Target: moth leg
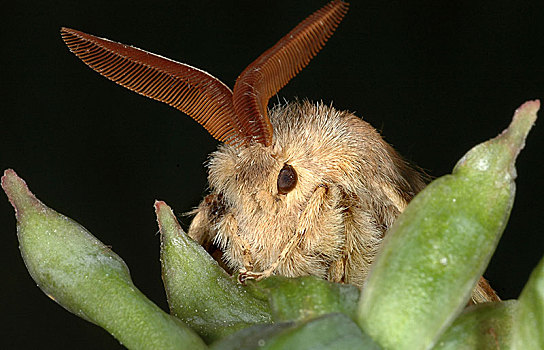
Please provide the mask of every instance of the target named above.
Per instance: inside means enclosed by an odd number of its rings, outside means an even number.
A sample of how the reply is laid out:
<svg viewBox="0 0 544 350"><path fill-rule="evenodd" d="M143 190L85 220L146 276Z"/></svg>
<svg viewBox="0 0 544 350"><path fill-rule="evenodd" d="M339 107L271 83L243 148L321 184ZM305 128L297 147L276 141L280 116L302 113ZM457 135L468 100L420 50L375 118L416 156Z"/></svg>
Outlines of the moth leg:
<svg viewBox="0 0 544 350"><path fill-rule="evenodd" d="M478 283L472 292L471 299L467 305L470 305L487 302L495 302L501 300L496 293L492 288L484 277L480 277L480 279Z"/></svg>
<svg viewBox="0 0 544 350"><path fill-rule="evenodd" d="M217 262L224 270L231 274L233 270L224 262L224 253L225 247L220 245L223 241L218 228L220 226L222 230L229 230L233 232L237 232L237 223L229 212L221 193L213 193L206 196L201 202L198 207L185 215L195 215L191 223L188 231L188 235L202 246Z"/></svg>
<svg viewBox="0 0 544 350"><path fill-rule="evenodd" d="M243 265L242 271L252 271L254 266L250 244L239 234L237 221L232 213L227 213L224 217L220 224L221 226L220 232L222 236L218 236L219 244L222 250L226 250L226 245L224 242L231 240L230 246L234 248L230 255L241 256Z"/></svg>
<svg viewBox="0 0 544 350"><path fill-rule="evenodd" d="M245 271L241 270L238 279L242 283L249 279L261 280L262 279L271 276L280 264L284 263L289 256L290 256L297 246L299 246L309 228L314 226L314 224L318 219L325 201L328 188L325 184L319 184L313 193L299 219L296 232L282 250L277 259L267 268L261 272Z"/></svg>
<svg viewBox="0 0 544 350"><path fill-rule="evenodd" d="M335 261L330 265L328 273L328 280L333 282L340 283L345 281L345 280L347 253L343 253L345 254L339 259Z"/></svg>
<svg viewBox="0 0 544 350"><path fill-rule="evenodd" d="M207 250L209 249L215 237L217 231L214 227L214 225L217 220L224 212L224 208L222 205L221 196L216 194L210 194L203 199L197 208L185 214L186 215L195 215L188 230L188 235L194 240L203 246Z"/></svg>

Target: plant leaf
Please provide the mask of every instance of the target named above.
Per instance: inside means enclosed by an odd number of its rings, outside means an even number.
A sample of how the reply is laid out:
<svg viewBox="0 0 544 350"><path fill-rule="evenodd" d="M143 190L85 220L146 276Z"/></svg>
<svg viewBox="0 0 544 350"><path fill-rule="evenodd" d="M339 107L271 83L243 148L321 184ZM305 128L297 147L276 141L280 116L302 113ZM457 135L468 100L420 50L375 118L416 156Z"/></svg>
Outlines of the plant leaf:
<svg viewBox="0 0 544 350"><path fill-rule="evenodd" d="M486 267L507 222L513 202L515 189L515 158L524 145L525 138L536 119L539 101L526 102L516 111L511 125L498 137L474 147L458 162L452 174L444 176L434 181L414 198L389 231L365 285L359 308L358 324L386 349L425 349L432 346L440 334L464 307L474 286Z"/></svg>
<svg viewBox="0 0 544 350"><path fill-rule="evenodd" d="M440 350L474 349L483 350L509 349L512 341L513 327L514 318L518 309L518 303L514 300L492 303L485 303L472 306L466 309L441 336L433 349Z"/></svg>
<svg viewBox="0 0 544 350"><path fill-rule="evenodd" d="M380 349L376 343L358 327L350 318L343 314L333 313L305 322L286 322L269 325L261 325L252 327L231 335L212 345L211 348L219 350L260 349L272 350L291 349L303 350L366 349L371 350Z"/></svg>
<svg viewBox="0 0 544 350"><path fill-rule="evenodd" d="M127 348L140 349L206 349L204 342L190 329L175 318L167 314L148 299L135 287L131 280L128 269L122 259L80 225L44 205L30 192L25 183L13 170L6 170L2 179L2 186L15 210L17 221L17 231L22 255L29 272L40 288L52 299L71 312L107 330Z"/></svg>
<svg viewBox="0 0 544 350"><path fill-rule="evenodd" d="M188 324L208 342L212 341L238 330L254 324L271 322L267 304L265 301L258 299L243 286L239 284L223 270L203 248L184 233L171 210L164 202L156 201L155 207L161 234L161 256L163 280L172 314L179 318Z"/></svg>
<svg viewBox="0 0 544 350"><path fill-rule="evenodd" d="M519 308L514 325L514 348L521 350L544 349L544 257L531 274L529 280L523 290L519 298Z"/></svg>
<svg viewBox="0 0 544 350"><path fill-rule="evenodd" d="M272 317L275 322L288 321L296 321L312 319L326 314L338 312L343 313L355 320L356 311L360 293L358 288L352 285L333 283L314 276L306 276L295 278L288 278L280 276L273 276L258 282L252 281L249 285L268 296Z"/></svg>

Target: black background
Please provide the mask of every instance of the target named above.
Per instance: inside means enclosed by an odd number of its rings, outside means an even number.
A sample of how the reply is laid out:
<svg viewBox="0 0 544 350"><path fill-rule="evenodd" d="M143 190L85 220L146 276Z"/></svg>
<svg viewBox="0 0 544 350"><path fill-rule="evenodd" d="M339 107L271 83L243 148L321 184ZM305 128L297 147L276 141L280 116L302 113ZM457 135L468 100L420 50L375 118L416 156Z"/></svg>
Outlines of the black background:
<svg viewBox="0 0 544 350"><path fill-rule="evenodd" d="M207 189L204 161L217 144L199 125L176 110L123 89L90 70L65 48L58 32L61 25L136 46L206 70L231 86L244 67L325 1L215 1L184 1L58 1L38 2L12 1L3 5L1 40L0 168L14 168L41 200L56 210L80 222L103 242L111 246L129 265L134 282L149 298L167 310L160 273L157 227L152 206L155 199L165 200L179 215L197 205ZM334 104L337 108L352 110L375 126L398 151L435 176L446 174L469 148L497 134L508 125L514 110L526 100L544 97L544 4L539 1L463 1L438 4L434 1L357 1L327 46L298 77L279 93L279 99L305 98ZM49 299L36 287L26 270L18 249L13 211L5 197L0 202L2 292L0 299L4 348L120 348L118 342L101 329L68 313ZM542 198L544 128L539 120L517 162L518 176L516 202L508 225L486 275L503 298L516 298L544 250Z"/></svg>

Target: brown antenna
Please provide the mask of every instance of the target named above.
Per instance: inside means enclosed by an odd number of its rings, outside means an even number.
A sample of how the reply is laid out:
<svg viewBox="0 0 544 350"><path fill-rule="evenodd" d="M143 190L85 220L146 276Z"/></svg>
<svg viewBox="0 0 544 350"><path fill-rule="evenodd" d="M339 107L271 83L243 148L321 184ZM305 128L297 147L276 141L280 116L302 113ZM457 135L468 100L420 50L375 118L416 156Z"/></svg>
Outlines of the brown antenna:
<svg viewBox="0 0 544 350"><path fill-rule="evenodd" d="M237 79L234 89L234 108L246 137L261 143L266 146L270 145L272 141L272 127L269 120L267 110L268 100L275 94L303 69L325 44L336 28L348 10L348 3L336 0L329 3L308 17L286 35L272 47L265 52L246 68Z"/></svg>
<svg viewBox="0 0 544 350"><path fill-rule="evenodd" d="M268 147L272 141L272 128L267 112L267 101L302 69L306 66L322 47L332 34L347 11L348 4L339 0L334 0L307 18L247 67L237 79L233 92L218 79L201 70L134 47L125 45L67 28L61 28L61 36L71 51L85 63L105 77L135 92L171 105L190 116L202 125L216 139L231 144L258 142Z"/></svg>
<svg viewBox="0 0 544 350"><path fill-rule="evenodd" d="M193 118L202 125L212 136L220 141L230 142L239 139L236 126L235 115L232 102L232 91L218 79L205 72L198 69L148 52L131 46L125 45L91 35L70 28L61 28L61 35L69 49L85 63L105 77L131 90L143 95L166 103L180 110Z"/></svg>

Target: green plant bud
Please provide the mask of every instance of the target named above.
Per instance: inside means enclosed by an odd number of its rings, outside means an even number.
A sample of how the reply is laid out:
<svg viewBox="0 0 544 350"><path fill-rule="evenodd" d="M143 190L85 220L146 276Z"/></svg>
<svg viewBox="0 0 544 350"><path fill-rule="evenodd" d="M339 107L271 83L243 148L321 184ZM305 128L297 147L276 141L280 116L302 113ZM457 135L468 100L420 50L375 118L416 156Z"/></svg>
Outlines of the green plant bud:
<svg viewBox="0 0 544 350"><path fill-rule="evenodd" d="M349 349L374 350L380 349L378 345L355 324L350 318L343 314L335 313L321 316L319 318L304 322L286 322L269 325L254 326L231 335L212 345L211 349L222 350L237 350L241 349L248 350L254 349L279 350L287 349L308 350L342 350Z"/></svg>
<svg viewBox="0 0 544 350"><path fill-rule="evenodd" d="M517 155L524 145L525 138L536 119L539 101L526 102L517 110L509 127L500 135L471 149L458 163L451 174L435 180L414 198L389 231L363 290L357 321L377 342L387 349L425 349L432 346L442 331L447 327L466 304L472 289L487 265L508 219L513 202L515 189L515 172L514 163Z"/></svg>
<svg viewBox="0 0 544 350"><path fill-rule="evenodd" d="M217 350L241 350L262 349L269 339L283 332L296 327L296 323L292 320L287 322L283 322L270 324L262 324L254 325L244 329L242 329L219 340L210 345L210 349Z"/></svg>
<svg viewBox="0 0 544 350"><path fill-rule="evenodd" d="M266 301L255 298L244 286L239 284L223 270L203 248L184 233L171 210L164 202L156 201L155 207L161 234L161 252L162 274L168 300L172 314L179 318L188 324L208 342L213 341L225 335L253 324L270 322L270 315Z"/></svg>
<svg viewBox="0 0 544 350"><path fill-rule="evenodd" d="M286 321L294 321L312 319L330 313L338 312L343 313L355 320L355 316L360 293L358 288L352 285L348 285L329 282L314 276L305 276L294 279L278 276L273 276L264 280L257 282L252 282L250 285L267 295L272 313L273 320L277 322Z"/></svg>
<svg viewBox="0 0 544 350"><path fill-rule="evenodd" d="M202 349L206 347L201 338L177 319L167 314L144 296L132 283L128 269L123 260L79 224L47 207L30 192L23 180L19 178L13 170L6 170L2 180L2 186L15 210L17 221L17 230L22 256L31 275L41 289L52 299L71 312L107 330L125 346L131 349Z"/></svg>
<svg viewBox="0 0 544 350"><path fill-rule="evenodd" d="M524 288L519 298L519 310L516 316L514 324L515 329L514 334L514 349L525 350L539 350L544 348L544 259L541 259L538 265L531 274L528 282Z"/></svg>
<svg viewBox="0 0 544 350"><path fill-rule="evenodd" d="M441 336L433 349L438 350L474 349L483 350L510 349L512 338L514 317L518 309L518 303L514 300L509 301L479 304L466 309Z"/></svg>

